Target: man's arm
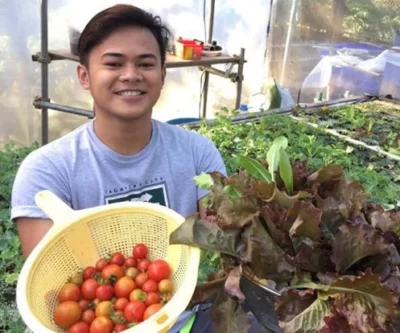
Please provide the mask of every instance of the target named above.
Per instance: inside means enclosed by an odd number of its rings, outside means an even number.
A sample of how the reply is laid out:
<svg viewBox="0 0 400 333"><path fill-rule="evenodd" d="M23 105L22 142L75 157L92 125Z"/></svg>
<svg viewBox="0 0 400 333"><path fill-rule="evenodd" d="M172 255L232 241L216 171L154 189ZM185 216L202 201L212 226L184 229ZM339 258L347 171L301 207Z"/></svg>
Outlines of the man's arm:
<svg viewBox="0 0 400 333"><path fill-rule="evenodd" d="M52 220L47 219L27 218L22 217L16 219L17 227L21 244L23 255L25 259L29 256L32 251L52 226L53 224Z"/></svg>

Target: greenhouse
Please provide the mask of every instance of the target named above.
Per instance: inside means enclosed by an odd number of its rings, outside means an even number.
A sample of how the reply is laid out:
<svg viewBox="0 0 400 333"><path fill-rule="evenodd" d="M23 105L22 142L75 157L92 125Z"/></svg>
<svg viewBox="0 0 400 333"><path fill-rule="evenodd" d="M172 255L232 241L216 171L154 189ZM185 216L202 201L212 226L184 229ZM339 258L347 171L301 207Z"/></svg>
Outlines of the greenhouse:
<svg viewBox="0 0 400 333"><path fill-rule="evenodd" d="M1 73L0 178L0 332L28 332L109 333L120 332L223 333L400 332L400 0L165 0L89 1L67 0L0 1L0 67Z"/></svg>

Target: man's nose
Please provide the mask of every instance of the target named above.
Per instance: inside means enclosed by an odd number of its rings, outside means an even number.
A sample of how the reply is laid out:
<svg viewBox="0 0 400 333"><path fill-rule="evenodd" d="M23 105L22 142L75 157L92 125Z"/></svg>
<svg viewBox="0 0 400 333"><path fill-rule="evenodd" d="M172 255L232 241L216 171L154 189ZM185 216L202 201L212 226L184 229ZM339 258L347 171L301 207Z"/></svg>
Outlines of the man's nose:
<svg viewBox="0 0 400 333"><path fill-rule="evenodd" d="M139 81L143 79L139 69L134 65L129 65L124 67L121 76L121 80L124 81Z"/></svg>

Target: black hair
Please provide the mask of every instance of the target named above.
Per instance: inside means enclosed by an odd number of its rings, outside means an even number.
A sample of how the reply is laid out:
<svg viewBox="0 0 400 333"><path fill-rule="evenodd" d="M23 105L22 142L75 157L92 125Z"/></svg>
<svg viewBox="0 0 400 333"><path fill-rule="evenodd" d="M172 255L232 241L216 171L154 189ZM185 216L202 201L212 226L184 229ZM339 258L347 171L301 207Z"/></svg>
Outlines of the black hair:
<svg viewBox="0 0 400 333"><path fill-rule="evenodd" d="M159 46L161 58L161 64L164 65L166 58L166 53L167 47L171 34L170 30L163 24L161 18L132 5L122 4L118 4L101 11L92 18L85 27L80 36L78 44L78 48L80 63L87 67L89 55L91 50L105 39L114 31L120 28L132 26L147 28L154 36Z"/></svg>

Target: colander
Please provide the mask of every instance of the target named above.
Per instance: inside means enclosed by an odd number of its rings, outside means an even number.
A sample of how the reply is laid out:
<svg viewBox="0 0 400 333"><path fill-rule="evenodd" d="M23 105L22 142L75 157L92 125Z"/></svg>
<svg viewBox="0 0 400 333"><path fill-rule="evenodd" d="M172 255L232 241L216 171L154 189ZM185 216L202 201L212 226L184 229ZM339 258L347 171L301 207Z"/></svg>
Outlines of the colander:
<svg viewBox="0 0 400 333"><path fill-rule="evenodd" d="M36 333L66 332L56 326L53 320L53 312L57 304L57 293L70 277L86 266L94 266L98 259L120 250L125 256L130 256L134 245L143 242L149 247L149 260L164 259L171 265L175 293L171 300L157 313L145 321L127 330L126 333L163 333L168 331L188 305L196 287L200 254L200 250L194 247L169 244L169 235L184 221L184 217L169 208L154 203L136 202L116 203L83 210L73 210L51 191L40 191L35 198L36 203L55 223L28 257L21 271L17 286L17 304L21 317L29 328Z"/></svg>

